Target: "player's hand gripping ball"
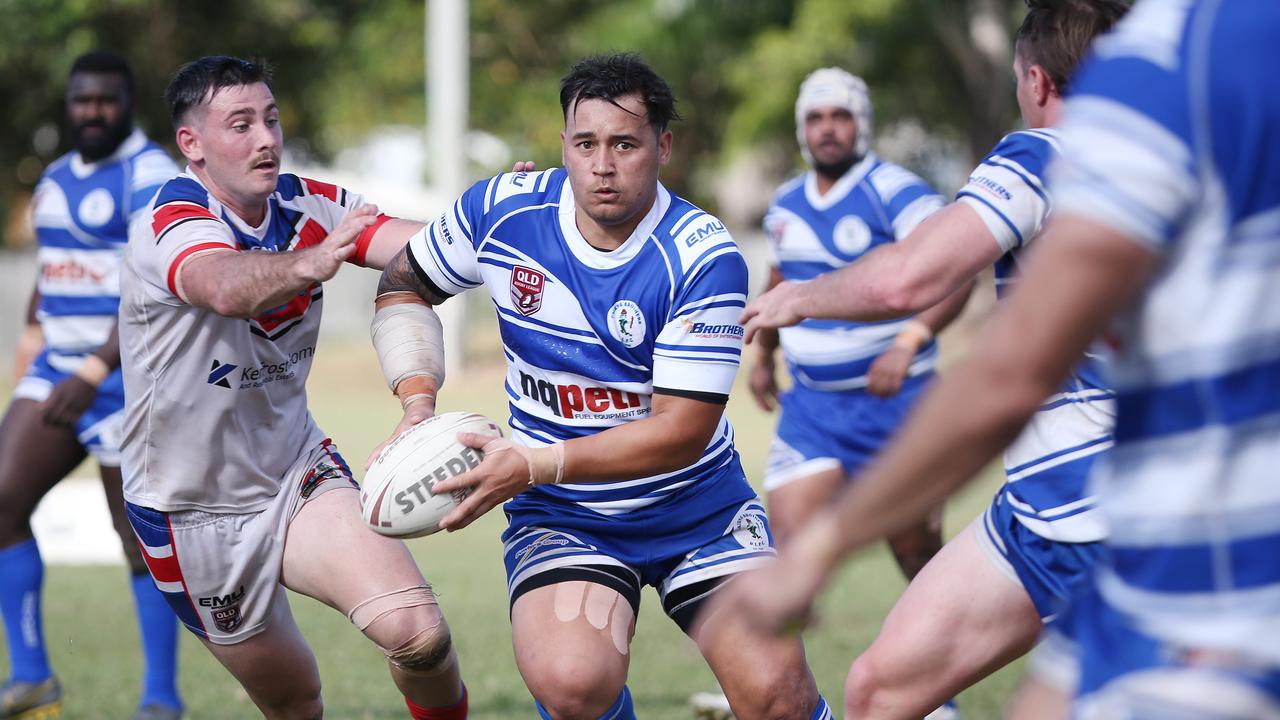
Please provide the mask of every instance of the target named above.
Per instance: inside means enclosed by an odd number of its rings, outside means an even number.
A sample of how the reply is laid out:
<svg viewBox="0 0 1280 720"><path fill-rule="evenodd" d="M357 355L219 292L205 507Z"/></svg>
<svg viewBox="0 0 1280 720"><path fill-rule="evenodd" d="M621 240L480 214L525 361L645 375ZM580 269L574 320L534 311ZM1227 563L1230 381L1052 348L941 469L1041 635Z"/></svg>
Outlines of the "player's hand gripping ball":
<svg viewBox="0 0 1280 720"><path fill-rule="evenodd" d="M420 537L440 531L439 522L471 493L471 487L437 495L431 491L437 482L467 472L480 464L484 454L479 450L467 447L458 442L457 435L462 432L502 437L500 427L492 420L480 414L468 412L450 412L430 418L412 427L386 446L368 470L361 488L362 517L369 527L380 534L402 538Z"/></svg>

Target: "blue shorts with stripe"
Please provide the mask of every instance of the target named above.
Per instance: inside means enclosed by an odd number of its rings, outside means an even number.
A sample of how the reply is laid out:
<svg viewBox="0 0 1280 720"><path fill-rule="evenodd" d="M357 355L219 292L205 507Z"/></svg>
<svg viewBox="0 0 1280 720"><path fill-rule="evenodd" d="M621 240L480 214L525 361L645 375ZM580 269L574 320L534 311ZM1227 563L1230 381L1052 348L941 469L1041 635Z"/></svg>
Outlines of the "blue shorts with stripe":
<svg viewBox="0 0 1280 720"><path fill-rule="evenodd" d="M523 493L503 507L510 523L502 538L511 604L527 591L561 582L583 580L607 586L621 593L638 613L642 585L656 586L666 613L687 630L702 600L727 577L759 566L776 556L764 508L740 471L693 484L658 503L620 515L607 516L533 490Z"/></svg>
<svg viewBox="0 0 1280 720"><path fill-rule="evenodd" d="M1101 542L1062 542L1048 539L1034 532L1022 522L1008 500L1005 485L997 493L992 503L973 527L979 544L998 568L1024 588L1042 618L1048 621L1062 610L1090 579L1103 551Z"/></svg>
<svg viewBox="0 0 1280 720"><path fill-rule="evenodd" d="M1032 672L1038 677L1076 695L1072 717L1135 720L1162 718L1221 720L1245 718L1280 718L1280 666L1229 651L1183 646L1155 637L1144 630L1140 618L1132 617L1108 604L1091 582L1073 598L1070 608L1049 626L1045 639L1032 658Z"/></svg>
<svg viewBox="0 0 1280 720"><path fill-rule="evenodd" d="M859 389L843 391L818 390L797 383L780 397L781 412L769 454L764 483L766 490L772 490L798 478L837 468L847 475L854 474L875 456L898 430L933 376L932 372L904 379L900 392L890 397L880 397Z"/></svg>
<svg viewBox="0 0 1280 720"><path fill-rule="evenodd" d="M78 441L100 464L111 467L119 467L124 415L124 387L121 373L118 369L113 372L99 385L97 395L93 403L78 419L75 428ZM32 362L26 374L19 382L13 393L13 397L43 402L50 394L54 386L70 377L72 373L60 370L51 364L48 351L44 349ZM79 363L69 356L61 356L69 358L69 362Z"/></svg>

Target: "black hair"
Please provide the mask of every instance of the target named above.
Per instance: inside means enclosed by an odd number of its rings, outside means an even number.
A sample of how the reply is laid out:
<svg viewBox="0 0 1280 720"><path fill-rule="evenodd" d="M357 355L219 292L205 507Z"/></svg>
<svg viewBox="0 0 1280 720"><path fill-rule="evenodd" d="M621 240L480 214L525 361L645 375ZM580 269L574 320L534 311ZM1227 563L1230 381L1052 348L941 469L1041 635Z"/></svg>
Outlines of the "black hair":
<svg viewBox="0 0 1280 720"><path fill-rule="evenodd" d="M94 50L78 56L73 62L69 75L80 73L113 74L122 77L127 92L130 98L134 98L134 78L130 65L123 57L113 52L105 50Z"/></svg>
<svg viewBox="0 0 1280 720"><path fill-rule="evenodd" d="M169 108L171 122L175 130L180 127L191 108L209 102L217 91L225 88L262 83L271 86L272 70L264 61L255 62L228 56L207 56L185 64L174 75L165 92L165 101Z"/></svg>
<svg viewBox="0 0 1280 720"><path fill-rule="evenodd" d="M676 101L669 85L637 53L614 53L588 57L576 63L560 83L560 102L566 119L571 105L586 99L601 99L619 107L618 100L628 95L637 94L645 105L648 123L660 133L666 130L669 122L681 119L675 108Z"/></svg>
<svg viewBox="0 0 1280 720"><path fill-rule="evenodd" d="M1129 9L1128 0L1025 0L1029 10L1016 34L1016 51L1023 61L1024 69L1034 64L1042 66L1054 84L1059 95L1066 95L1072 77L1095 37L1110 30Z"/></svg>

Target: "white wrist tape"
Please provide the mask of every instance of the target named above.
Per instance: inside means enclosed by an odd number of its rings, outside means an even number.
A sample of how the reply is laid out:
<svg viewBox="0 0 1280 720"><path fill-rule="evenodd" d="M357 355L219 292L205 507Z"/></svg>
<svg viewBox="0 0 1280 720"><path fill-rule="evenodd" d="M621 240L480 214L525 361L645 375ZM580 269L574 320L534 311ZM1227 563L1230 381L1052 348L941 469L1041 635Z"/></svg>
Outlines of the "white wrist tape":
<svg viewBox="0 0 1280 720"><path fill-rule="evenodd" d="M380 307L375 312L371 327L372 340L388 387L394 392L399 383L410 377L425 376L434 378L437 387L442 386L445 378L445 365L442 324L436 312L430 307L419 302L401 302Z"/></svg>

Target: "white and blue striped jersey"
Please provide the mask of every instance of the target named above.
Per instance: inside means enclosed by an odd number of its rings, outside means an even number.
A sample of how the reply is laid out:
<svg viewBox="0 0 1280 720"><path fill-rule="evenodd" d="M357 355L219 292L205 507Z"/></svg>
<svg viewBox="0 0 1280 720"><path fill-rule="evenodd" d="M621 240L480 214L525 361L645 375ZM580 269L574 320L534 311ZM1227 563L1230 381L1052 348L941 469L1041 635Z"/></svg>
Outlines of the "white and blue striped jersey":
<svg viewBox="0 0 1280 720"><path fill-rule="evenodd" d="M110 157L88 164L74 150L55 161L45 171L34 193L33 218L38 245L39 277L37 287L40 294L37 316L43 330L50 365L64 372L74 372L84 356L106 342L116 321L120 291L120 269L130 221L146 207L161 185L179 172L176 165L163 150L136 129Z"/></svg>
<svg viewBox="0 0 1280 720"><path fill-rule="evenodd" d="M1111 373L1117 394L1116 448L1098 476L1099 494L1110 526L1109 565L1099 577L1099 589L1110 604L1138 618L1145 630L1162 638L1199 647L1225 647L1280 663L1280 401L1280 74L1280 5L1272 0L1139 3L1082 70L1063 125L1064 161L1053 177L1058 212L1086 217L1136 239L1160 258L1144 297L1118 322L1119 347Z"/></svg>
<svg viewBox="0 0 1280 720"><path fill-rule="evenodd" d="M905 238L919 223L943 206L943 200L928 184L904 168L882 161L871 152L835 183L825 195L819 194L815 172L810 171L780 187L763 222L780 272L785 280L805 281L848 265L873 248ZM872 322L806 319L797 325L779 329L780 343L794 380L817 390L846 390L867 387L867 373L874 359L887 350L907 319ZM912 376L923 374L935 368L937 345L931 341L920 349L908 372Z"/></svg>
<svg viewBox="0 0 1280 720"><path fill-rule="evenodd" d="M496 309L508 367L506 384L513 440L526 446L539 446L588 435L649 416L654 392L721 402L727 399L739 362L744 330L738 320L745 303L748 272L735 242L719 220L659 186L656 202L628 240L610 253L589 246L576 227L572 191L563 168L540 172L505 174L477 183L433 223L409 241L408 257L422 280L446 297L484 284ZM575 503L598 514L617 515L648 506L694 483L742 473L727 419L723 419L700 460L673 473L627 481L541 486L516 497L537 496Z"/></svg>
<svg viewBox="0 0 1280 720"><path fill-rule="evenodd" d="M1113 444L1114 394L1102 381L1097 355L1086 356L1057 394L1049 397L1003 457L1007 482L1002 491L1002 501L1010 503L1018 519L1036 534L1049 539L1068 542L1092 542L1105 538L1106 528L1086 485L1092 462ZM996 264L997 295L1002 298L1016 280L1018 257L1040 231L1053 205L1044 180L1049 165L1059 154L1059 138L1054 130L1037 129L1014 132L1003 138L972 173L956 198L976 211L1006 254Z"/></svg>

